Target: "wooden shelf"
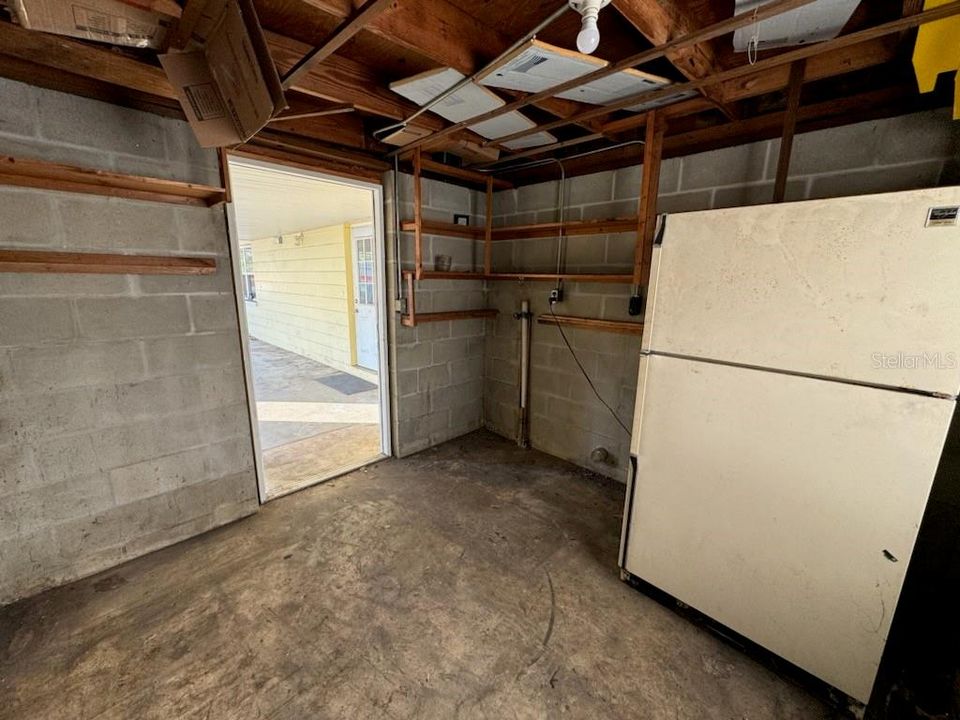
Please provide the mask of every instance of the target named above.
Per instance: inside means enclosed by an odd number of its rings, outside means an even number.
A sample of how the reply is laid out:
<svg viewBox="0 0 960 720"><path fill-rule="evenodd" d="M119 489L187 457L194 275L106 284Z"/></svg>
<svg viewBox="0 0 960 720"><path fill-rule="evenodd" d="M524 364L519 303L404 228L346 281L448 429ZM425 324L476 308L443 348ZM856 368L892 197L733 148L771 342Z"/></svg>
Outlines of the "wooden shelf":
<svg viewBox="0 0 960 720"><path fill-rule="evenodd" d="M473 279L482 280L486 277L483 273L473 272L443 271L423 271L420 279L448 279L469 280Z"/></svg>
<svg viewBox="0 0 960 720"><path fill-rule="evenodd" d="M131 175L8 156L0 156L0 184L141 200L195 206L213 206L225 201L226 189L178 181Z"/></svg>
<svg viewBox="0 0 960 720"><path fill-rule="evenodd" d="M424 220L421 227L423 234L458 237L469 239L483 239L485 230L481 227L461 225L438 221L432 221ZM403 220L401 223L401 230L407 232L415 232L416 228L416 224L415 220Z"/></svg>
<svg viewBox="0 0 960 720"><path fill-rule="evenodd" d="M502 280L535 281L549 281L562 280L574 282L585 282L632 283L632 275L628 274L576 273L563 273L559 274L551 273L501 272L487 274L478 272L453 272L423 271L420 280L440 279L483 280L497 281ZM413 271L404 271L404 275L413 277Z"/></svg>
<svg viewBox="0 0 960 720"><path fill-rule="evenodd" d="M465 168L450 166L422 157L420 163L422 170L445 176L475 183L485 185L488 179L492 177L492 184L495 189L511 189L515 186L508 181L493 177L489 174L479 172Z"/></svg>
<svg viewBox="0 0 960 720"><path fill-rule="evenodd" d="M638 227L637 217L599 220L571 221L563 223L563 236L573 236L635 232ZM492 229L492 241L502 241L552 237L558 235L561 226L559 222L525 225L496 227ZM457 225L453 223L423 220L422 233L427 234L461 237L471 239L483 239L485 230L481 227ZM402 220L401 229L406 232L414 232L416 228L414 220Z"/></svg>
<svg viewBox="0 0 960 720"><path fill-rule="evenodd" d="M423 323L479 318L496 317L499 312L494 309L475 309L477 310L454 311L427 313L418 313L412 316L408 315L402 315L401 320L402 324L408 327L414 327Z"/></svg>
<svg viewBox="0 0 960 720"><path fill-rule="evenodd" d="M182 275L207 275L216 272L216 260L212 258L198 257L134 255L16 250L0 250L0 272L39 273L133 274Z"/></svg>
<svg viewBox="0 0 960 720"><path fill-rule="evenodd" d="M555 222L513 226L493 227L492 240L513 240L558 236L562 224L563 236L572 236L629 232L635 232L638 228L638 221L636 217L624 218L577 221Z"/></svg>
<svg viewBox="0 0 960 720"><path fill-rule="evenodd" d="M485 279L492 280L546 281L564 280L574 282L598 282L631 284L633 279L631 274L615 274L563 273L559 274L551 273L531 273L511 272L509 273L494 273L484 276Z"/></svg>
<svg viewBox="0 0 960 720"><path fill-rule="evenodd" d="M558 315L549 315L541 314L537 319L539 324L556 325L564 325L579 328L598 330L623 334L642 335L643 327L643 322L616 321L582 317Z"/></svg>

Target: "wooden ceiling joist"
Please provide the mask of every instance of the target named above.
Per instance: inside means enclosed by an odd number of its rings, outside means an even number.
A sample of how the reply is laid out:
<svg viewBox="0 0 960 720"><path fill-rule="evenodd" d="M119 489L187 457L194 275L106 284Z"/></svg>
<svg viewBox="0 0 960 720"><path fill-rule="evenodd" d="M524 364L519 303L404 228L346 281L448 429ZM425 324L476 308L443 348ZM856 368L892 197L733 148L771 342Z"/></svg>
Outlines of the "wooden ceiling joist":
<svg viewBox="0 0 960 720"><path fill-rule="evenodd" d="M497 117L566 91L630 68L665 57L668 52L696 45L726 34L736 29L809 4L816 0L774 0L750 12L740 14L701 29L691 34L673 39L659 46L630 56L586 75L559 84L510 103L502 107L462 122L457 123L423 138L414 141L396 150L392 154L406 153L425 144L456 132L472 124ZM581 122L582 114L573 122Z"/></svg>
<svg viewBox="0 0 960 720"><path fill-rule="evenodd" d="M691 34L697 30L697 25L679 0L618 0L613 7L655 46L665 44L672 38ZM687 80L701 79L717 73L722 67L709 43L699 43L668 51L665 56ZM715 102L717 107L730 119L736 119L736 113L719 95L714 87L706 87L699 90L703 96Z"/></svg>
<svg viewBox="0 0 960 720"><path fill-rule="evenodd" d="M458 3L447 0L418 1L414 2L403 2L396 11L381 15L365 26L365 30L391 43L424 55L439 65L453 68L466 75L472 74L482 60L493 56L509 45L510 39L500 32L495 23L482 23L459 7ZM296 4L319 10L341 20L354 13L352 0L296 0Z"/></svg>
<svg viewBox="0 0 960 720"><path fill-rule="evenodd" d="M807 59L805 69L805 82L811 82L883 64L894 59L896 55L896 46L883 38L875 38L864 42L822 53ZM789 84L790 66L784 65L752 73L720 84L721 95L728 100L741 100L787 89ZM489 165L494 165L545 154L558 150L645 127L647 122L648 113L640 113L606 123L599 129L597 134L585 136L574 140L542 146L521 152L511 154ZM710 101L702 98L682 101L665 107L661 110L668 119L701 113L712 107Z"/></svg>
<svg viewBox="0 0 960 720"><path fill-rule="evenodd" d="M500 143L515 140L537 132L547 132L562 126L586 120L614 110L627 108L643 101L660 101L683 95L687 92L782 66L787 67L799 60L805 60L823 53L848 47L896 33L909 28L960 14L960 0L948 3L915 15L901 18L870 28L822 42L803 46L757 62L753 65L745 65L726 70L709 77L624 98L604 107L593 109L569 118L548 123L501 138Z"/></svg>
<svg viewBox="0 0 960 720"><path fill-rule="evenodd" d="M351 105L347 104L335 104L321 110L316 110L293 112L285 112L271 119L267 122L273 123L294 120L343 114L352 112L356 109Z"/></svg>
<svg viewBox="0 0 960 720"><path fill-rule="evenodd" d="M367 0L361 8L349 16L341 23L324 43L314 48L285 73L281 80L282 88L289 89L312 66L327 59L362 29L379 16L388 10L397 8L397 0Z"/></svg>

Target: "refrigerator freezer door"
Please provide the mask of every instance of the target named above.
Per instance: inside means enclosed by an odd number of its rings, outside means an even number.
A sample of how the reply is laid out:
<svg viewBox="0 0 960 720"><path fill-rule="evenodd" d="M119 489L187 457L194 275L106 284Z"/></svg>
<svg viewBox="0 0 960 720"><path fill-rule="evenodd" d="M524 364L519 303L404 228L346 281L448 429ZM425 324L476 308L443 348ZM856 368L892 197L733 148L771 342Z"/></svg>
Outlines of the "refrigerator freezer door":
<svg viewBox="0 0 960 720"><path fill-rule="evenodd" d="M655 253L643 346L654 351L891 386L957 395L960 384L960 230L960 225L927 223L930 209L960 205L960 187L681 214L667 217L663 244Z"/></svg>
<svg viewBox="0 0 960 720"><path fill-rule="evenodd" d="M641 359L636 451L637 468L623 542L625 569L859 700L868 701L955 403L945 399L664 356L645 356Z"/></svg>

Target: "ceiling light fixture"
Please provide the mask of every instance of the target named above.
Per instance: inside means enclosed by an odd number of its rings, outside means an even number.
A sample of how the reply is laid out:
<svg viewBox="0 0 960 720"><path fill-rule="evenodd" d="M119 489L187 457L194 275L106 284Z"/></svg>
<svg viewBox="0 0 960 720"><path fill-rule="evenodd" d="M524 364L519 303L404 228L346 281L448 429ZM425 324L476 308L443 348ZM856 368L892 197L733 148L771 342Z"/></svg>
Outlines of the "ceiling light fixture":
<svg viewBox="0 0 960 720"><path fill-rule="evenodd" d="M569 6L582 15L582 23L581 30L577 37L577 47L580 52L586 54L591 54L598 48L600 36L597 26L597 20L600 9L609 4L611 0L569 0Z"/></svg>

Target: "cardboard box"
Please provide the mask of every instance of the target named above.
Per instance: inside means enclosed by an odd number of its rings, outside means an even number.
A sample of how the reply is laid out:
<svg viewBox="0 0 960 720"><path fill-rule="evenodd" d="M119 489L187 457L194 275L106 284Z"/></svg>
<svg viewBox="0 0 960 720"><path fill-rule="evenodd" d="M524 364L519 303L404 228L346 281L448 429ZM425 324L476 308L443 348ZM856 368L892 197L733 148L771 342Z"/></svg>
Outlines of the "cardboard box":
<svg viewBox="0 0 960 720"><path fill-rule="evenodd" d="M125 46L161 49L174 18L118 0L13 0L12 6L16 19L25 28Z"/></svg>
<svg viewBox="0 0 960 720"><path fill-rule="evenodd" d="M287 106L277 72L270 55L251 0L211 0L206 3L205 16L198 27L203 28L201 49L163 54L160 61L179 98L182 107L200 145L204 147L224 147L243 143L265 126L268 120ZM194 42L199 36L194 32Z"/></svg>

